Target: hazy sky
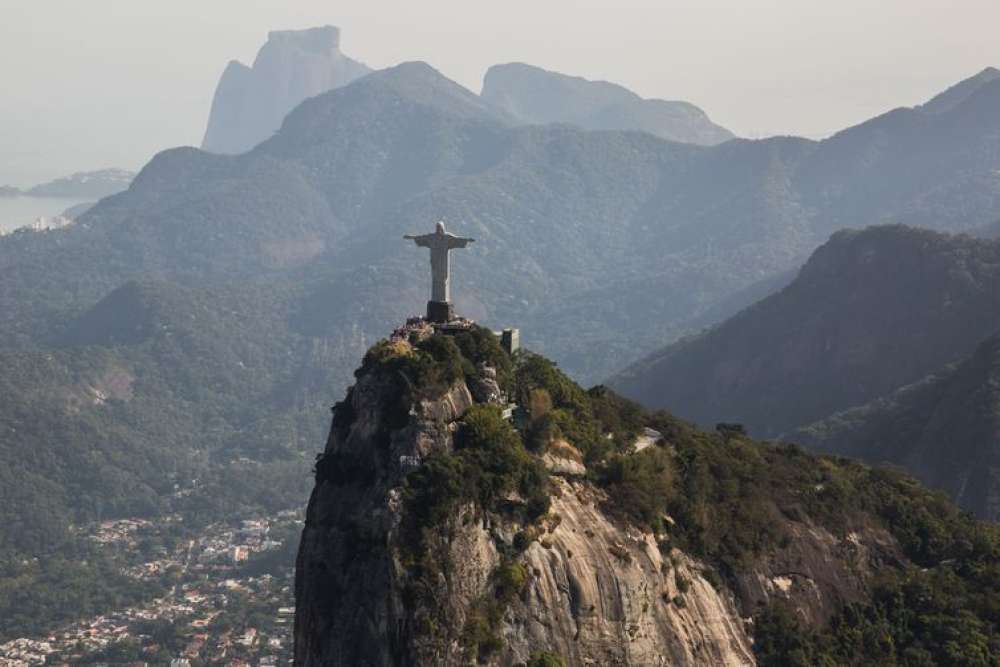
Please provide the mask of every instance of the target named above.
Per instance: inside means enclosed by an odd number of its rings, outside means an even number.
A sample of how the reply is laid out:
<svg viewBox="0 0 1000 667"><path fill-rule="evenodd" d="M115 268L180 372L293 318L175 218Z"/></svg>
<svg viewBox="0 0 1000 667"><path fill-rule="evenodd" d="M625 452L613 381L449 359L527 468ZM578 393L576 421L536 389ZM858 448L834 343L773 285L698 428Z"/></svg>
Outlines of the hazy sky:
<svg viewBox="0 0 1000 667"><path fill-rule="evenodd" d="M823 135L897 106L918 104L943 88L990 65L1000 65L1000 0L707 0L646 2L575 0L397 0L0 0L0 184L25 185L74 171L111 166L138 168L161 148L200 143L216 82L228 59L250 62L269 30L329 24L341 26L344 52L377 68L408 60L426 60L450 77L478 92L483 72L490 64L519 60L568 73L618 82L645 96L688 100L702 107L716 121L745 136L780 134Z"/></svg>

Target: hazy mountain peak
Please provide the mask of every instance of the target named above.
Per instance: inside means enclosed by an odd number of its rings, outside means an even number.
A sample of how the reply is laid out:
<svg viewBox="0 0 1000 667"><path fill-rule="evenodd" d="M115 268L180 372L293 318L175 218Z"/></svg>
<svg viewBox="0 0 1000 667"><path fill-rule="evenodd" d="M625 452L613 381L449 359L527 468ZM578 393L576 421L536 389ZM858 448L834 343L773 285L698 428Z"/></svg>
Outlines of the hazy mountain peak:
<svg viewBox="0 0 1000 667"><path fill-rule="evenodd" d="M315 144L317 135L329 132L339 123L344 121L344 114L354 114L356 120L363 123L375 116L386 114L396 117L400 102L408 105L422 107L440 116L455 119L477 119L510 124L515 120L490 107L478 95L449 79L426 62L410 61L376 71L341 89L335 90L306 101L288 115L277 135L287 138L295 135L297 143Z"/></svg>
<svg viewBox="0 0 1000 667"><path fill-rule="evenodd" d="M415 87L425 85L432 86L439 89L449 89L453 91L460 91L468 97L476 97L474 93L451 80L427 62L418 60L404 62L374 72L369 80L394 86Z"/></svg>
<svg viewBox="0 0 1000 667"><path fill-rule="evenodd" d="M567 87L576 86L590 90L592 96L604 95L608 102L632 102L642 100L640 96L621 85L602 80L590 80L580 76L565 74L521 62L512 62L491 66L484 77L483 96L501 86L517 85L545 87L555 82Z"/></svg>
<svg viewBox="0 0 1000 667"><path fill-rule="evenodd" d="M982 87L1000 79L1000 69L993 67L987 67L975 75L959 82L936 96L920 107L922 110L933 113L939 113L951 110L979 91Z"/></svg>
<svg viewBox="0 0 1000 667"><path fill-rule="evenodd" d="M208 125L202 147L206 150L219 153L242 153L269 137L279 128L285 115L305 99L344 85L371 71L368 67L345 56L340 50L340 30L333 25L303 30L273 31L268 34L268 40L260 49L251 68L233 59L227 65L216 89Z"/></svg>
<svg viewBox="0 0 1000 667"><path fill-rule="evenodd" d="M300 30L277 30L268 32L268 44L291 44L300 49L319 52L330 49L339 50L340 42L340 29L332 24Z"/></svg>
<svg viewBox="0 0 1000 667"><path fill-rule="evenodd" d="M444 75L425 61L410 61L373 73L370 78L371 82L385 85L415 102L436 108L448 108L449 111L456 112L463 108L468 112L478 114L485 114L495 118L506 118L507 116L495 109L479 96Z"/></svg>
<svg viewBox="0 0 1000 667"><path fill-rule="evenodd" d="M551 71L523 63L514 62L490 67L484 78L482 96L489 104L517 118L522 122L531 124L568 123L592 130L640 130L674 141L711 145L733 138L734 134L712 122L702 109L687 102L643 98L620 85L604 81L595 81Z"/></svg>

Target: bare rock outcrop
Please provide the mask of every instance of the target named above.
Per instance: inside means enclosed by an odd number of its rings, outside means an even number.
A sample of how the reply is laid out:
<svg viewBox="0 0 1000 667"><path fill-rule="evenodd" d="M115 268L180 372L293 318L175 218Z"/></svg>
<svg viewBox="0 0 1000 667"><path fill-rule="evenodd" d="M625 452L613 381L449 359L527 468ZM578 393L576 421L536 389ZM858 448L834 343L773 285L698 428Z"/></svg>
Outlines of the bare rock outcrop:
<svg viewBox="0 0 1000 667"><path fill-rule="evenodd" d="M704 665L737 666L754 664L751 642L732 594L714 588L702 575L704 566L675 549L664 555L653 535L614 522L599 509L604 496L586 483L557 480L551 512L560 519L544 536L525 551L525 561L533 577L526 594L509 610L503 635L515 660L526 660L534 647L546 646L575 665Z"/></svg>

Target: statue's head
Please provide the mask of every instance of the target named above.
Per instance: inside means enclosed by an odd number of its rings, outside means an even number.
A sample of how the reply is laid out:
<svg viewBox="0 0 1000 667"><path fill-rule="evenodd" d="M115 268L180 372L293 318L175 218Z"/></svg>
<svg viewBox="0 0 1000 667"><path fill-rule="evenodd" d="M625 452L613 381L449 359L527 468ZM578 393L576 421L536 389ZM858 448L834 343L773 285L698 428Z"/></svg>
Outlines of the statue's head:
<svg viewBox="0 0 1000 667"><path fill-rule="evenodd" d="M445 234L446 232L445 227L443 221L438 221L436 224L436 230L435 230L437 234Z"/></svg>

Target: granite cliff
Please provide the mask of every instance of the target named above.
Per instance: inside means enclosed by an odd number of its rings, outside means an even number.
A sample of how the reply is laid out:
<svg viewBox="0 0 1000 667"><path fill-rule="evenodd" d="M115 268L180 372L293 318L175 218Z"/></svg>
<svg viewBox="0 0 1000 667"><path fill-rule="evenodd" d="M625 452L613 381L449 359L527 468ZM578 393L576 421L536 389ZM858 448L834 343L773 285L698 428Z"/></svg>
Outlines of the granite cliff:
<svg viewBox="0 0 1000 667"><path fill-rule="evenodd" d="M345 85L371 71L367 66L344 55L340 50L340 30L332 25L304 30L272 31L258 53L251 68L233 59L226 67L216 89L202 148L210 152L231 154L242 153L268 138L279 128L284 117L303 100Z"/></svg>
<svg viewBox="0 0 1000 667"><path fill-rule="evenodd" d="M486 331L475 328L452 337L435 335L418 323L370 349L344 401L335 406L329 440L316 465L316 484L310 499L297 562L296 665L641 665L852 664L864 655L865 632L886 633L882 657L909 649L936 657L943 649L902 623L893 628L879 626L886 576L915 581L976 562L992 573L1000 562L994 531L959 514L951 505L904 477L841 460L812 457L795 448L754 443L734 427L707 434L664 413L647 413L600 387L584 392L544 359L529 353L508 357ZM973 619L991 614L971 599L957 603ZM967 571L957 586L996 586ZM855 622L856 635L843 634L852 614L871 614L871 620ZM902 595L891 598L901 605L924 604ZM511 398L518 404L509 421L503 411ZM933 546L920 537L925 530L936 532Z"/></svg>

